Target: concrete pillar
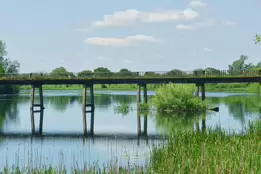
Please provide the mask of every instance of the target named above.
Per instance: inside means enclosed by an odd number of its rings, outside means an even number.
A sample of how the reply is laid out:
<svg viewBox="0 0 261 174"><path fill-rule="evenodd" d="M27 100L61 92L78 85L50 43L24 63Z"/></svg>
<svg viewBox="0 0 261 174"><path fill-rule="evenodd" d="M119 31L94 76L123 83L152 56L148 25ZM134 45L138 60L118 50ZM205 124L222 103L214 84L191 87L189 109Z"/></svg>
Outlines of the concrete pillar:
<svg viewBox="0 0 261 174"><path fill-rule="evenodd" d="M147 89L147 84L144 84L143 87L143 93L144 99L144 103L147 103L148 102Z"/></svg>
<svg viewBox="0 0 261 174"><path fill-rule="evenodd" d="M143 131L144 135L147 135L147 128L148 120L147 116L148 118L147 114L145 115L144 116L144 133Z"/></svg>
<svg viewBox="0 0 261 174"><path fill-rule="evenodd" d="M198 97L199 96L200 86L199 84L196 84L196 89L195 96Z"/></svg>
<svg viewBox="0 0 261 174"><path fill-rule="evenodd" d="M201 86L202 100L203 102L205 99L205 84L202 84Z"/></svg>
<svg viewBox="0 0 261 174"><path fill-rule="evenodd" d="M90 132L92 136L94 133L94 112L95 111L91 112L91 119Z"/></svg>

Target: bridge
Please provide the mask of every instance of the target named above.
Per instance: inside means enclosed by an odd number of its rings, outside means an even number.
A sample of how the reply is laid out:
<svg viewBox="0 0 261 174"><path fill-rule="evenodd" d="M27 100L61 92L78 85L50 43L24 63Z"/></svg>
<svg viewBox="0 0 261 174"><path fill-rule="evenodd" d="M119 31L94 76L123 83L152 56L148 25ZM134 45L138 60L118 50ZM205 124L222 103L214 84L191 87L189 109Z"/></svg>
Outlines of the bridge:
<svg viewBox="0 0 261 174"><path fill-rule="evenodd" d="M210 83L254 83L256 82L261 83L261 70L239 71L202 71L192 71L186 72L182 71L172 72L174 71L166 72L163 71L159 72L131 72L121 73L117 72L103 73L62 73L60 74L44 73L10 74L0 74L0 85L32 85L31 100L30 109L32 113L39 112L41 113L44 109L43 96L43 92L42 85L71 84L78 84L83 85L83 98L82 107L83 113L90 112L94 112L94 84L138 84L138 105L141 100L140 92L143 87L143 96L145 104L148 100L147 95L147 84L181 83L186 84L196 84L197 88L196 92L196 96L199 96L200 86L201 88L201 94L202 100L205 100L205 84ZM35 89L39 89L40 104L35 104ZM90 101L87 102L87 88L89 91L90 97ZM34 114L31 114L31 121L33 125L34 123ZM86 129L86 118L84 115L83 124ZM40 109L36 110L35 107L40 107ZM42 119L42 114L40 116L40 122ZM90 111L85 109L90 107ZM31 129L34 130L34 124ZM87 132L85 128L83 132Z"/></svg>

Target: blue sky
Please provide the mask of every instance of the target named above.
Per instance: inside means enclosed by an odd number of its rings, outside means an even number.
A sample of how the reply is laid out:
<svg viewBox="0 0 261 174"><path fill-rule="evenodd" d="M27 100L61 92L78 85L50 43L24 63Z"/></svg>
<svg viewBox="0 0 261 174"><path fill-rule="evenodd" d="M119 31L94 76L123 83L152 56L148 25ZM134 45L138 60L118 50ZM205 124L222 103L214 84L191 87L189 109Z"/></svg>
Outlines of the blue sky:
<svg viewBox="0 0 261 174"><path fill-rule="evenodd" d="M136 71L167 71L173 69L192 70L198 68L214 67L227 70L227 65L237 59L242 54L249 56L249 62L257 63L261 58L261 46L253 44L255 34L261 33L261 24L260 20L261 12L261 0L240 1L232 0L201 1L193 0L163 0L159 1L153 0L134 0L130 1L114 0L107 1L103 0L90 1L86 0L46 0L42 1L28 0L0 0L0 39L5 41L10 58L21 62L21 72L36 72L43 71L47 72L59 66L63 66L74 73L87 69L91 70L101 66L106 67L113 71L117 71L122 68L126 68Z"/></svg>

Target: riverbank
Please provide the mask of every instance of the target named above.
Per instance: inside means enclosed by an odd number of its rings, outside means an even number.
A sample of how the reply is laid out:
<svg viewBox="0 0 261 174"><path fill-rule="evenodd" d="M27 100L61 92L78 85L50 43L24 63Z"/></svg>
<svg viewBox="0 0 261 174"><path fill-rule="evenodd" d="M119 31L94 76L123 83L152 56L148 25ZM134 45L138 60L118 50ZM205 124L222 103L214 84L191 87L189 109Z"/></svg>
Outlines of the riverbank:
<svg viewBox="0 0 261 174"><path fill-rule="evenodd" d="M97 163L94 162L95 165L89 165L84 162L86 161L76 160L75 164L72 168L68 170L68 166L64 166L62 162L60 166L48 166L29 167L33 165L29 163L30 166L22 169L18 167L10 168L7 167L3 169L4 173L13 173L11 172L19 173L24 172L29 173L33 172L40 173L65 173L69 172L76 173L257 173L261 172L261 156L260 158L261 148L260 144L261 136L260 125L252 125L248 131L241 134L228 134L218 129L214 130L207 130L206 132L186 131L179 132L164 145L162 144L154 145L150 153L149 162L143 166L139 166L130 161L128 162L126 166L120 166L120 159L114 159L102 167ZM34 161L34 159L28 159L28 161Z"/></svg>
<svg viewBox="0 0 261 174"><path fill-rule="evenodd" d="M260 93L261 91L261 86L257 83L248 84L244 83L246 84L206 84L206 91L209 92L235 92L254 93ZM120 90L133 91L138 89L137 85L133 84L120 84L118 85L94 85L94 89L97 90ZM46 90L82 90L82 85L43 85L43 89ZM150 84L147 86L148 90L154 91L160 86L159 84L153 85L155 84ZM31 89L31 87L29 86L21 86L20 90L21 89Z"/></svg>

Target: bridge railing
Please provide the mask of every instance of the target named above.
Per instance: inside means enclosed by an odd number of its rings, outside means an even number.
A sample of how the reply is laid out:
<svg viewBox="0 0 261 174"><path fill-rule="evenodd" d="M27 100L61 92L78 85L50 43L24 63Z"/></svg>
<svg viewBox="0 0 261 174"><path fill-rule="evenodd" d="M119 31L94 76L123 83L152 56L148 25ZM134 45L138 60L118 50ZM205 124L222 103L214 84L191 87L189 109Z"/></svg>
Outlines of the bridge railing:
<svg viewBox="0 0 261 174"><path fill-rule="evenodd" d="M121 73L117 72L101 73L57 73L35 73L13 74L0 74L0 80L24 80L29 79L27 80L34 79L55 79L59 80L60 79L106 79L110 78L114 79L118 78L120 79L125 78L123 79L136 78L204 78L209 77L207 78L216 77L225 77L223 78L230 77L260 77L261 75L261 70L256 70L234 71L229 71L225 70L217 71L218 70L212 71L180 71L176 70L178 71L159 71L129 72L125 72Z"/></svg>

